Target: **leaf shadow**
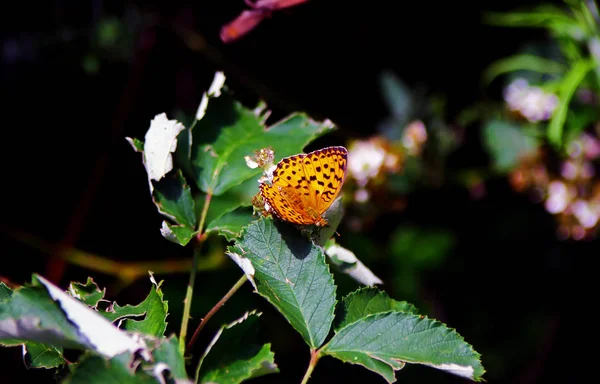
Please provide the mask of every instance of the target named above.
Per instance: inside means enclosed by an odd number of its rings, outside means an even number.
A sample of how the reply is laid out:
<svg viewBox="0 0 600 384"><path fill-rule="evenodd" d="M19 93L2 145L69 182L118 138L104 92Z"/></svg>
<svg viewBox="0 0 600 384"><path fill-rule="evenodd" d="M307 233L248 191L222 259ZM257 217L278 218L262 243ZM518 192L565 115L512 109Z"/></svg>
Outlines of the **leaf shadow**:
<svg viewBox="0 0 600 384"><path fill-rule="evenodd" d="M300 231L293 225L279 220L275 220L274 224L282 239L294 257L300 260L305 259L311 252L313 245L309 239L302 235Z"/></svg>
<svg viewBox="0 0 600 384"><path fill-rule="evenodd" d="M162 180L156 181L152 181L153 186L155 191L161 194L168 200L172 201L176 201L180 199L183 191L180 181L177 176L176 172L170 172L161 179Z"/></svg>

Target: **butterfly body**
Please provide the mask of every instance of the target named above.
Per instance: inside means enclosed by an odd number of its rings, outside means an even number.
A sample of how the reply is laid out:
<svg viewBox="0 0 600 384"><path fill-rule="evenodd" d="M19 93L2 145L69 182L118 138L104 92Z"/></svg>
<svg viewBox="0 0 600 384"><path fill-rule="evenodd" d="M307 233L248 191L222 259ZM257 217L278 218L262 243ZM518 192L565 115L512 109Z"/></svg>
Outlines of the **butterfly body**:
<svg viewBox="0 0 600 384"><path fill-rule="evenodd" d="M273 172L271 183L263 183L260 187L260 192L269 212L281 219L295 224L306 225L327 226L327 220L322 216L331 205L341 190L345 177L347 165L347 149L340 146L333 146L314 151L306 154L295 155L282 159L277 165Z"/></svg>

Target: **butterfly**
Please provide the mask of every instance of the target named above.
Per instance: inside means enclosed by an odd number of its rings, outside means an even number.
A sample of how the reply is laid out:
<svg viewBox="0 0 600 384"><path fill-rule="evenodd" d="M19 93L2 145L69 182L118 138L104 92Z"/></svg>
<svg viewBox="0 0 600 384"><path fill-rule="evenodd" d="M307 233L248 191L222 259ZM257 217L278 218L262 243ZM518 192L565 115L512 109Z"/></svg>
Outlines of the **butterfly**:
<svg viewBox="0 0 600 384"><path fill-rule="evenodd" d="M347 166L347 149L341 146L332 146L304 154L299 154L282 159L275 167L271 184L265 183L260 184L260 194L267 207L267 211L273 214L282 220L296 224L305 225L327 226L327 220L322 216L328 209L339 194L345 179Z"/></svg>

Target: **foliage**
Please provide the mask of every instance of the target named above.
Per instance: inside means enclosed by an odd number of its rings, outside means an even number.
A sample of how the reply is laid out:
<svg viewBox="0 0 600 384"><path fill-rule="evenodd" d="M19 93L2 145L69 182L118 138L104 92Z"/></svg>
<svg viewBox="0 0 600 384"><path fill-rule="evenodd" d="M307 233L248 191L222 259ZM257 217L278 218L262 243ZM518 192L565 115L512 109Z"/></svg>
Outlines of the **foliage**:
<svg viewBox="0 0 600 384"><path fill-rule="evenodd" d="M548 44L526 45L521 53L498 60L490 65L483 75L487 84L502 76L509 83L504 90L505 109L491 113L478 113L484 127L484 141L493 161L493 172L508 175L515 190L533 192L537 200L545 200L546 209L557 216L559 237L579 239L594 237L600 221L600 196L596 191L599 185L592 176L600 158L597 148L600 144L600 20L596 1L565 1L565 6L540 5L529 11L486 14L484 21L495 26L544 28L552 38ZM553 157L561 163L558 173L553 168Z"/></svg>
<svg viewBox="0 0 600 384"><path fill-rule="evenodd" d="M272 171L273 161L303 152L308 145L337 128L329 121L315 121L303 113L294 113L273 124L267 124L270 113L262 103L252 110L236 100L224 85L225 77L219 72L201 102L193 122L187 125L162 113L153 118L144 139L126 138L134 150L141 154L153 203L163 219L160 230L164 239L194 251L179 335L166 334L170 309L160 282L156 282L151 272L148 296L137 305L110 303L104 299L106 292L90 278L84 283L72 282L65 291L36 273L29 284L13 289L0 282L0 344L8 347L21 346L26 368L53 369L60 382L191 383L240 382L280 372L272 345L262 340L263 313L247 307L217 330L199 356L191 349L206 323L245 282L283 317L304 343L312 358L301 382L306 383L325 355L367 369L391 384L405 364L422 365L479 382L485 373L479 353L454 329L428 315L430 307L394 299L374 285L383 283L358 256L391 255L396 278L393 286L405 297L418 301L420 272L442 269L456 243L452 231L396 224L385 241L377 242L362 234L384 215L406 208L406 196L416 189L441 186L450 179L468 188L475 198L481 198L485 180L505 176L516 191L537 190L548 212L558 216L560 236L578 239L594 236L600 224L600 185L594 176L600 153L600 25L597 6L591 1L565 1L565 7L541 5L530 11L486 14L485 22L498 26L543 28L550 33L551 46L526 46L521 53L494 61L482 75L485 85L504 80L503 102L478 105L463 112L456 123L463 128L478 123L490 163L487 169L462 169L455 174L447 165L448 158L463 144L461 134L445 119L443 98L423 99L392 72L382 72L380 86L391 115L380 123L377 136L349 141L349 161L343 194L326 214L328 227L298 227L269 216L256 188ZM241 269L241 278L201 321L191 339L188 335L191 305L197 268L210 252L202 248L209 239L219 239L219 252L230 257ZM98 50L129 45L118 22L107 19L101 22L95 38ZM346 241L352 250L340 246L332 236L343 219L356 234ZM551 171L547 157L558 159L560 171ZM354 284L347 294L341 294L345 278ZM97 66L90 61L88 71L95 72ZM265 12L256 5L253 12ZM274 158L261 158L267 152Z"/></svg>
<svg viewBox="0 0 600 384"><path fill-rule="evenodd" d="M301 152L305 145L334 128L330 122L316 122L301 114L294 114L266 128L264 109L250 110L235 101L223 86L224 78L219 72L198 111L196 120L189 128L161 113L153 119L144 141L128 138L134 149L142 154L152 198L160 214L164 216L161 232L166 239L181 245L191 244L198 250L208 236L222 236L231 242L226 253L244 270L243 280L249 279L258 293L280 312L294 330L300 334L313 356L304 383L321 357L329 356L364 367L382 376L386 382L395 382L395 373L407 364L421 364L477 381L481 381L484 371L477 352L454 330L440 322L418 314L414 305L394 300L376 288L362 288L348 295L338 303L335 280L327 261L327 255L336 270L369 285L381 282L352 254L328 240L336 227L308 230L271 218L254 216L252 207L258 179L270 163L257 168L251 162L266 146L279 158ZM258 341L256 334L261 314L250 308L241 318L221 327L200 359L183 360L186 353L185 343L174 335L165 335L169 308L159 284L151 277L152 285L147 298L137 305L106 304L104 289L100 289L91 278L85 283L72 283L66 293L40 276L34 275L33 282L14 291L3 285L0 312L0 339L6 345L24 345L28 366L51 368L64 372L63 382L103 382L110 377L121 382L189 382L193 376L195 382L239 382L279 371L270 345ZM340 223L342 205L339 199L327 213L330 226ZM77 361L66 360L65 350L79 351ZM183 318L181 338L186 336L187 318ZM191 286L186 299L188 307L192 297Z"/></svg>

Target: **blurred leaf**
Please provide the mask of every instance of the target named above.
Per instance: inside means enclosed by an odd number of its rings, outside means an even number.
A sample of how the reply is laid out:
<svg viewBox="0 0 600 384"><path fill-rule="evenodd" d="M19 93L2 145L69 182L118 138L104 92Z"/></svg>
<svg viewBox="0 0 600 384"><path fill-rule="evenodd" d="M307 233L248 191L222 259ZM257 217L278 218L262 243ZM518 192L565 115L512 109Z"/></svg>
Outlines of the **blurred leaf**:
<svg viewBox="0 0 600 384"><path fill-rule="evenodd" d="M400 226L392 234L390 238L390 252L394 255L394 259L400 261L404 264L420 269L427 268L433 268L440 265L444 260L449 251L454 247L455 241L453 234L449 231L438 229L430 229L407 226Z"/></svg>
<svg viewBox="0 0 600 384"><path fill-rule="evenodd" d="M382 93L382 96L390 111L392 118L387 124L390 129L386 130L387 136L390 136L390 130L395 131L393 136L400 137L404 125L408 122L412 115L414 108L414 102L412 92L405 83L394 73L390 71L383 71L380 77L379 82Z"/></svg>
<svg viewBox="0 0 600 384"><path fill-rule="evenodd" d="M261 218L248 226L234 247L229 247L229 252L250 260L255 270L254 280L257 284L258 292L280 311L291 325L301 334L307 344L312 348L317 348L323 343L331 327L335 302L335 285L321 248L315 246L292 226L282 222L275 223L269 219Z"/></svg>
<svg viewBox="0 0 600 384"><path fill-rule="evenodd" d="M169 336L171 337L160 339L160 344L152 351L153 361L155 364L162 363L167 364L171 377L177 379L183 379L187 380L188 378L185 366L185 362L183 357L180 353L177 337L174 335Z"/></svg>
<svg viewBox="0 0 600 384"><path fill-rule="evenodd" d="M83 69L87 74L91 75L95 75L99 72L101 65L101 64L97 56L93 54L86 54L82 59L81 66L82 64Z"/></svg>
<svg viewBox="0 0 600 384"><path fill-rule="evenodd" d="M112 322L123 319L123 328L129 331L136 331L148 335L159 337L163 336L167 325L166 318L168 314L168 302L163 300L163 294L161 288L162 281L157 284L152 275L151 277L152 287L150 292L144 301L135 306L130 305L120 306L115 302L104 312L100 312L104 317ZM134 317L145 317L141 320L135 320Z"/></svg>
<svg viewBox="0 0 600 384"><path fill-rule="evenodd" d="M580 106L576 111L568 116L565 123L567 127L565 134L564 142L568 144L573 140L577 139L580 135L588 126L592 126L595 121L600 121L600 109L592 106Z"/></svg>
<svg viewBox="0 0 600 384"><path fill-rule="evenodd" d="M200 383L238 383L268 374L280 372L274 361L274 355L270 348L270 344L262 345L256 341L258 315L254 311L245 314L242 318L221 327L207 348L201 360L198 375Z"/></svg>
<svg viewBox="0 0 600 384"><path fill-rule="evenodd" d="M221 195L234 186L252 177L258 177L261 169L252 169L247 166L244 157L253 155L255 151L270 146L274 149L277 157L285 157L301 152L305 145L332 128L331 124L313 122L305 114L295 114L265 130L262 124L262 118L233 99L224 92L220 97L210 98L205 116L196 125L192 131L193 145L191 158L199 188L216 196ZM210 144L202 144L214 138L214 142Z"/></svg>
<svg viewBox="0 0 600 384"><path fill-rule="evenodd" d="M405 301L397 301L389 297L386 293L375 288L366 287L351 293L342 300L342 312L340 313L341 323L335 328L339 329L344 327L369 315L393 311L396 312L405 312L414 314L418 314L417 308Z"/></svg>
<svg viewBox="0 0 600 384"><path fill-rule="evenodd" d="M492 82L497 77L503 74L516 71L527 70L545 74L561 74L565 72L567 68L562 64L555 61L534 55L528 54L518 54L498 60L491 64L485 71L483 75L484 82L488 84Z"/></svg>
<svg viewBox="0 0 600 384"><path fill-rule="evenodd" d="M25 366L29 369L34 368L56 368L65 363L65 360L63 356L63 351L61 347L51 346L35 342L25 342L26 350L24 357Z"/></svg>
<svg viewBox="0 0 600 384"><path fill-rule="evenodd" d="M159 381L142 370L136 372L130 365L134 358L131 353L124 353L108 360L102 357L94 355L84 355L80 362L73 367L71 374L64 382L66 384L133 384L159 383Z"/></svg>
<svg viewBox="0 0 600 384"><path fill-rule="evenodd" d="M175 174L167 176L158 182L153 182L154 186L154 200L157 207L161 213L179 223L192 228L196 226L197 220L195 212L195 204L191 194L190 188L179 169Z"/></svg>
<svg viewBox="0 0 600 384"><path fill-rule="evenodd" d="M565 35L577 40L584 36L584 32L576 19L560 8L550 5L542 5L534 8L532 11L520 12L497 13L495 12L485 13L483 19L485 24L509 27L537 27L546 28L559 35Z"/></svg>
<svg viewBox="0 0 600 384"><path fill-rule="evenodd" d="M105 293L105 289L100 290L98 286L89 276L85 285L81 283L75 282L71 282L68 290L71 295L76 298L80 300L86 304L91 307L96 308L98 304L104 297Z"/></svg>
<svg viewBox="0 0 600 384"><path fill-rule="evenodd" d="M205 233L217 232L220 235L224 236L229 242L240 236L243 228L257 218L252 212L252 210L247 208L240 208L225 214L219 218L208 224Z"/></svg>
<svg viewBox="0 0 600 384"><path fill-rule="evenodd" d="M97 25L97 36L99 45L103 47L108 48L116 44L120 36L122 27L119 19L113 17L107 18L100 19Z"/></svg>
<svg viewBox="0 0 600 384"><path fill-rule="evenodd" d="M538 140L534 137L526 134L520 126L506 121L496 120L490 120L484 127L484 145L490 153L493 159L495 169L500 172L508 172L518 165L519 161L523 158L534 154L539 146Z"/></svg>
<svg viewBox="0 0 600 384"><path fill-rule="evenodd" d="M569 104L573 96L579 85L589 71L593 69L594 65L593 61L581 60L576 63L565 76L562 81L561 87L558 95L559 99L559 103L549 123L547 132L550 143L558 147L562 145L563 128L569 109Z"/></svg>
<svg viewBox="0 0 600 384"><path fill-rule="evenodd" d="M338 330L335 335L321 350L322 354L330 355L348 363L358 364L381 375L390 383L395 382L394 372L404 367L405 363L422 364L476 381L481 381L484 370L479 359L480 355L457 333L440 322L410 313L400 312L386 312L367 316Z"/></svg>

